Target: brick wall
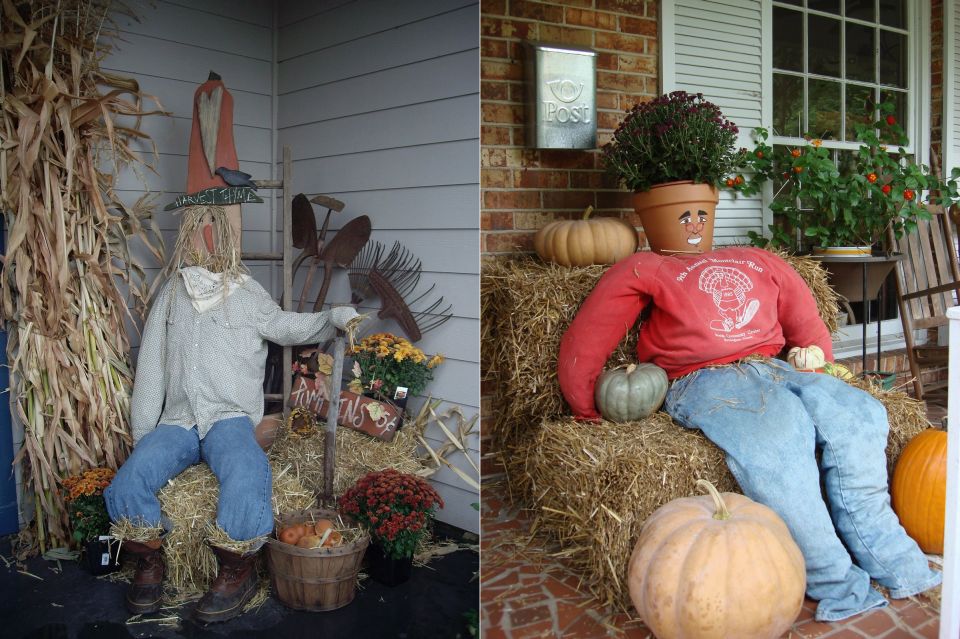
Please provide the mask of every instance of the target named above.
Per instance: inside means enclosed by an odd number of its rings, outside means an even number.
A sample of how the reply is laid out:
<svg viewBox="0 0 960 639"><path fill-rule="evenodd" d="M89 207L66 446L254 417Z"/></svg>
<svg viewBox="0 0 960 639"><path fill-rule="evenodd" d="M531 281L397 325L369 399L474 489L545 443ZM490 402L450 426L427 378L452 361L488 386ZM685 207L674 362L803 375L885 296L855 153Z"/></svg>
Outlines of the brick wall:
<svg viewBox="0 0 960 639"><path fill-rule="evenodd" d="M598 145L606 143L626 111L637 102L657 95L657 0L481 0L481 192L481 252L489 254L531 251L534 232L551 220L576 218L591 204L599 215L620 216L636 225L629 194L618 188L616 180L604 173L597 150L538 150L525 148L524 66L522 41L542 41L590 48L597 51L597 105Z"/></svg>

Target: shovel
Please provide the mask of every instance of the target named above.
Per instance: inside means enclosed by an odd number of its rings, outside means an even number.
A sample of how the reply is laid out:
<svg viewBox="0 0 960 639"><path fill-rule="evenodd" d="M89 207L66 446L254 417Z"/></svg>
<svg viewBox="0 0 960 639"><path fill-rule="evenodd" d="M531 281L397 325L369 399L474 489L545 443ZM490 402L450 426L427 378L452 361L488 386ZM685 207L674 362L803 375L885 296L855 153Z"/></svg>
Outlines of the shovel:
<svg viewBox="0 0 960 639"><path fill-rule="evenodd" d="M333 211L341 212L345 206L344 203L334 198L323 195L319 195L308 201L303 195L303 205L309 209L310 221L310 228L303 231L305 233L309 232L312 242L297 259L294 265L294 274L307 256L313 256L304 283L299 300L297 311L302 313L307 294L311 287L314 274L320 258L320 253L324 244L330 217ZM327 207L327 213L318 239L311 203L315 203ZM294 219L293 232L297 231L296 219Z"/></svg>
<svg viewBox="0 0 960 639"><path fill-rule="evenodd" d="M363 215L349 221L340 230L329 243L324 246L320 258L324 265L324 280L313 308L313 312L318 312L322 309L332 278L334 264L346 269L368 241L371 233L371 223L368 216Z"/></svg>

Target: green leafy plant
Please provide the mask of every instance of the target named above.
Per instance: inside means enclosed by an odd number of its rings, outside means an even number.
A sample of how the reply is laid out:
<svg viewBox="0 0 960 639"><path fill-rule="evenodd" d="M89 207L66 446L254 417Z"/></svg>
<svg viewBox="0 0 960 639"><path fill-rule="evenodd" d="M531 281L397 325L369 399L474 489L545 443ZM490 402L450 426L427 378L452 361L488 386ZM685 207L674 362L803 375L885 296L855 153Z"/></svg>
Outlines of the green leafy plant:
<svg viewBox="0 0 960 639"><path fill-rule="evenodd" d="M683 91L676 91L634 106L614 132L612 140L602 148L606 167L618 176L627 188L635 192L647 191L654 185L675 181L686 180L719 186L722 179L734 168L740 158L735 146L738 130L735 124L724 117L718 106L704 99L702 94L690 94Z"/></svg>
<svg viewBox="0 0 960 639"><path fill-rule="evenodd" d="M79 475L69 477L62 482L65 494L64 498L72 531L72 537L80 545L96 539L100 536L109 534L110 521L102 491L112 482L115 472L108 468L93 468Z"/></svg>
<svg viewBox="0 0 960 639"><path fill-rule="evenodd" d="M381 546L385 555L397 559L412 556L421 538L428 534L428 525L437 507L442 508L444 504L442 498L428 482L419 476L400 472L392 468L382 471L374 471L361 478L339 498L338 503L342 513L348 515L369 531L374 542Z"/></svg>
<svg viewBox="0 0 960 639"><path fill-rule="evenodd" d="M886 102L867 107L863 119L854 125L860 149L841 159L839 166L821 140L806 136L807 142L800 146L770 146L768 130L761 128L755 129L756 145L752 152L742 153L737 175L726 179L726 187L747 195L756 194L768 180L774 183L775 193L770 208L779 219L770 227L771 239L764 238L755 232L748 233L753 244L800 250L813 246L871 246L883 242L888 228L898 237L915 231L919 220L930 219L926 203L949 205L958 198L956 180L960 171L955 169L950 179L942 181L926 166L909 160L904 148L908 141L894 114L894 104Z"/></svg>
<svg viewBox="0 0 960 639"><path fill-rule="evenodd" d="M389 333L378 333L366 337L356 344L348 353L354 358L353 377L349 389L359 394L369 392L382 399L393 399L396 387L406 387L409 394L419 395L433 378L433 369L444 361L443 356L438 354L431 357L405 339Z"/></svg>

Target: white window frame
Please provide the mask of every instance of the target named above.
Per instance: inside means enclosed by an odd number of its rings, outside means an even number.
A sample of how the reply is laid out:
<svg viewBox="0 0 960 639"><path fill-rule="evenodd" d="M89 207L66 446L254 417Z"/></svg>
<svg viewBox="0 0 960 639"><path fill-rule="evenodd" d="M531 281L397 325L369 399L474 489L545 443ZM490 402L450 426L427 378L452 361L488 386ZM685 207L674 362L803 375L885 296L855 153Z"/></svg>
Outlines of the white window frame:
<svg viewBox="0 0 960 639"><path fill-rule="evenodd" d="M904 129L911 143L907 148L922 164L929 164L930 126L930 0L907 0L908 59L907 63L908 107L908 122ZM762 118L765 128L772 130L773 108L772 75L773 8L775 0L763 0L762 29L764 39L761 57L762 89L763 93ZM860 355L862 351L862 323L840 328L834 344L835 357L842 358ZM888 351L905 347L901 319L892 319L881 322L881 351ZM769 207L773 199L772 186L768 183L763 190L763 233L769 238L768 226L773 223L773 214ZM876 352L877 324L874 320L867 326L868 354ZM823 145L839 149L858 149L859 143L842 141L825 141ZM798 142L798 138L771 136L769 144L789 144ZM918 335L921 341L924 335Z"/></svg>

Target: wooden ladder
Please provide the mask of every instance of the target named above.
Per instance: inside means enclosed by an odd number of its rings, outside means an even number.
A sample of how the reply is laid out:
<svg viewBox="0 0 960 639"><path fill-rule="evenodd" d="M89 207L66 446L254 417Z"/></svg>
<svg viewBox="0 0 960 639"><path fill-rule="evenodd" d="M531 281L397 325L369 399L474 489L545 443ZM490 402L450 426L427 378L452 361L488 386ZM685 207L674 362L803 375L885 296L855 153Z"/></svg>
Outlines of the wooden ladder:
<svg viewBox="0 0 960 639"><path fill-rule="evenodd" d="M293 310L292 287L292 265L293 261L292 230L292 197L291 193L292 167L291 150L289 146L284 146L282 150L282 174L280 180L254 180L259 189L281 189L283 224L283 245L281 253L248 252L242 253L242 260L282 261L282 307L285 312ZM290 373L292 366L292 346L282 346L282 371L283 389L281 394L273 393L265 394L264 400L281 401L285 420L288 412L287 400L291 394L292 378ZM276 231L271 228L271 234Z"/></svg>

